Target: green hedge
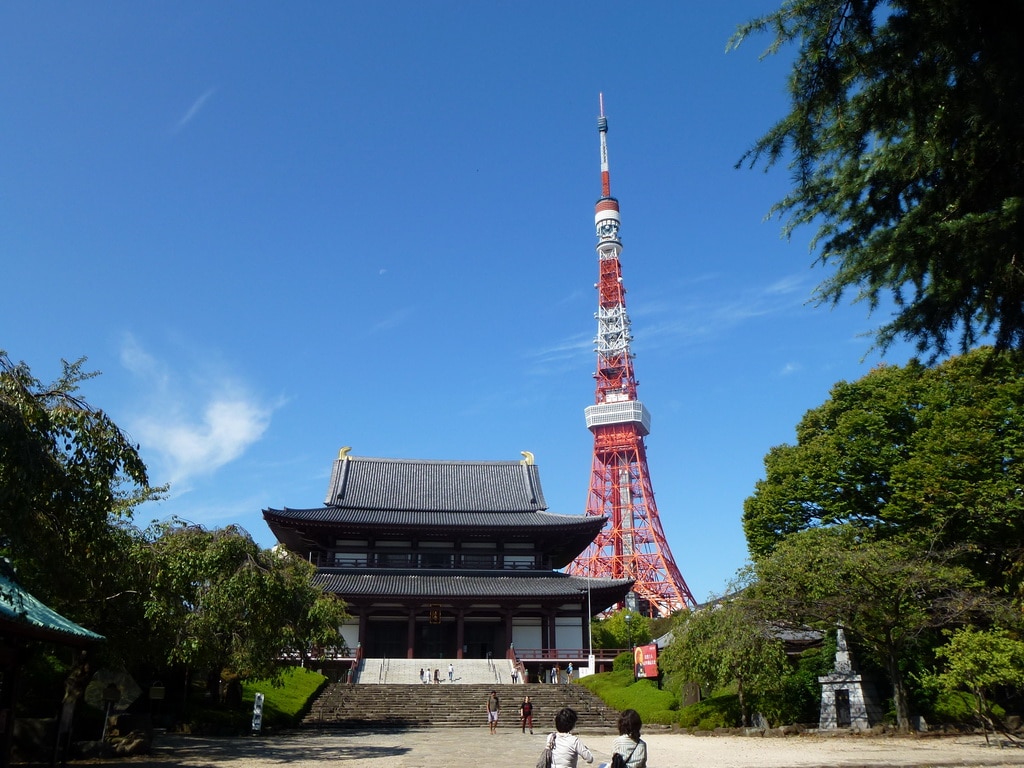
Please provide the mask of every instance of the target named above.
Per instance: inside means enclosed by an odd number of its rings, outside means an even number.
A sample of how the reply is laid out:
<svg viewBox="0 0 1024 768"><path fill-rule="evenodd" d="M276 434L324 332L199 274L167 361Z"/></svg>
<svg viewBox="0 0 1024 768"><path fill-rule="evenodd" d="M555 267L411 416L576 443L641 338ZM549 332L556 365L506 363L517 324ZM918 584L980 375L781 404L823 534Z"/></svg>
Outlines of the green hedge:
<svg viewBox="0 0 1024 768"><path fill-rule="evenodd" d="M635 709L644 723L672 724L676 722L678 701L675 695L668 691L658 689L655 682L651 680L641 680L634 682L632 666L627 669L592 675L580 679L580 683L596 694L611 707L618 710ZM631 655L627 653L627 661L631 661Z"/></svg>
<svg viewBox="0 0 1024 768"><path fill-rule="evenodd" d="M303 668L294 667L285 669L280 681L261 680L245 681L242 685L242 704L240 709L211 708L205 707L191 710L189 719L192 730L196 732L223 735L250 733L255 694L259 692L264 694L262 729L268 731L291 727L297 724L315 696L327 683L327 677Z"/></svg>
<svg viewBox="0 0 1024 768"><path fill-rule="evenodd" d="M678 714L678 721L681 726L701 730L712 730L716 728L735 727L742 721L738 696L734 694L728 694L709 698L682 708Z"/></svg>

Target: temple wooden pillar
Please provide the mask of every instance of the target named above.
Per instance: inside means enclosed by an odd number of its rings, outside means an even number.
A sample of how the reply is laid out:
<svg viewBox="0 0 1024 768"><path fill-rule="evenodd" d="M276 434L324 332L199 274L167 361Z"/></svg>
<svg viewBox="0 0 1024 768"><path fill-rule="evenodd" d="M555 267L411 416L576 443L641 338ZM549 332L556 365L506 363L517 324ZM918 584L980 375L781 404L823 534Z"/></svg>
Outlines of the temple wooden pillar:
<svg viewBox="0 0 1024 768"><path fill-rule="evenodd" d="M557 649L556 630L556 609L550 608L545 611L544 616L544 627L545 649Z"/></svg>
<svg viewBox="0 0 1024 768"><path fill-rule="evenodd" d="M509 651L512 647L513 641L513 611L511 607L506 607L502 612L505 629L505 639L504 648L501 655L502 658L509 658Z"/></svg>
<svg viewBox="0 0 1024 768"><path fill-rule="evenodd" d="M414 607L409 609L407 633L407 658L411 659L415 657L415 639L416 621L417 609Z"/></svg>
<svg viewBox="0 0 1024 768"><path fill-rule="evenodd" d="M465 609L459 608L456 612L456 659L464 659L465 635Z"/></svg>
<svg viewBox="0 0 1024 768"><path fill-rule="evenodd" d="M360 650L365 654L365 647L367 639L367 630L368 624L367 609L364 607L360 610L358 628L358 639L357 644Z"/></svg>

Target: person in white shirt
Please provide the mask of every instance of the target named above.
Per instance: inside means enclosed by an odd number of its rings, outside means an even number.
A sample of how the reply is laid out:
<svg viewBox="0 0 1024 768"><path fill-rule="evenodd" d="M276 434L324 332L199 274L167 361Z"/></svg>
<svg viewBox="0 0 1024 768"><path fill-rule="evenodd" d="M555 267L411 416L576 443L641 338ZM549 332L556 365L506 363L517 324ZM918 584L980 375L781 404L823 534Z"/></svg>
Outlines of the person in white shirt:
<svg viewBox="0 0 1024 768"><path fill-rule="evenodd" d="M557 731L548 737L548 743L552 750L552 757L551 768L576 768L580 756L587 763L592 763L594 759L590 750L579 738L571 733L576 724L578 717L576 711L570 708L563 708L556 713L555 720Z"/></svg>

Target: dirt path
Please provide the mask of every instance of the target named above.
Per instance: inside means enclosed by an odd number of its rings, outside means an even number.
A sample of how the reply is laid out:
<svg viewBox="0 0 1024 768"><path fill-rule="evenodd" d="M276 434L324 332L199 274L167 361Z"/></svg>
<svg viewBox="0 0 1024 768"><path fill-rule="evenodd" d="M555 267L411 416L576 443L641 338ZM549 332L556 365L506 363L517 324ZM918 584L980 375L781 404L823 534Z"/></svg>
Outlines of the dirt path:
<svg viewBox="0 0 1024 768"><path fill-rule="evenodd" d="M544 734L526 735L507 727L492 737L484 727L366 732L298 733L269 737L235 738L210 738L170 735L159 737L150 756L107 761L79 761L71 764L101 768L281 768L324 768L326 763L344 764L345 768L436 768L443 766L533 768L542 746ZM738 737L702 737L670 733L653 733L644 736L649 748L649 768L823 768L830 765L851 768L890 768L974 766L1012 766L1024 768L1024 749L986 745L983 736L917 737L798 736L782 738ZM595 755L594 766L608 760L612 734L580 735Z"/></svg>

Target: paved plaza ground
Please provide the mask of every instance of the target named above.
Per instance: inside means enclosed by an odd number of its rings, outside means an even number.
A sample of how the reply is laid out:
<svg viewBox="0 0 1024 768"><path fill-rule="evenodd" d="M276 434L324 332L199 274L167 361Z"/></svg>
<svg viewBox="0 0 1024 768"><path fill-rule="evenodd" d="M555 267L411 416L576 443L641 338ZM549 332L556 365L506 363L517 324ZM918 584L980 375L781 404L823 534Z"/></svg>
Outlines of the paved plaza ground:
<svg viewBox="0 0 1024 768"><path fill-rule="evenodd" d="M349 731L326 733L304 732L245 738L214 738L174 735L159 735L150 756L74 762L92 768L208 768L214 766L229 768L322 768L328 763L351 768L435 768L442 766L533 768L543 745L544 735L539 729L533 737L505 725L492 737L484 724L479 728ZM835 765L850 768L880 768L976 766L1012 766L1024 768L1024 749L999 745L995 739L989 747L982 735L887 737L807 735L775 738L730 736L695 736L663 731L643 735L649 746L649 768L816 768ZM613 734L586 734L579 734L595 756L594 766L609 759Z"/></svg>

